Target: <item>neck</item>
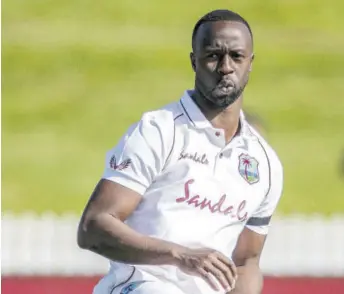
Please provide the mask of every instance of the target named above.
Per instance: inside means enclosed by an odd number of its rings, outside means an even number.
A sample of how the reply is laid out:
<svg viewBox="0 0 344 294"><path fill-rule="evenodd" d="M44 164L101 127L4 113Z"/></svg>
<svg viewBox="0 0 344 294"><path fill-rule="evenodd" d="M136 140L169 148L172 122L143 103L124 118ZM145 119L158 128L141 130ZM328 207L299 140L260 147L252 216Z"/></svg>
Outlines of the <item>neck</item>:
<svg viewBox="0 0 344 294"><path fill-rule="evenodd" d="M191 96L200 109L204 115L209 121L214 128L223 129L225 133L225 138L228 143L240 130L240 126L239 122L240 118L240 112L242 107L242 103L243 99L242 95L232 104L224 108L215 108L210 105L207 100L202 97L195 91Z"/></svg>

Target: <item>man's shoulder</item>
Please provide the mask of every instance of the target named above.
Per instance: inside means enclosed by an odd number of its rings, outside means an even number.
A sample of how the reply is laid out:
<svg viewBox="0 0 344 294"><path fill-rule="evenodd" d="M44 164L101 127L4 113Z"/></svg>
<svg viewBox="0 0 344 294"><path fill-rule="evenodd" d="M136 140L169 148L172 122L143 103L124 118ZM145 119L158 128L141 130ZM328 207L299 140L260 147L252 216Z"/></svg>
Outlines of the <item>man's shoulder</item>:
<svg viewBox="0 0 344 294"><path fill-rule="evenodd" d="M258 146L263 149L264 152L271 167L272 168L276 170L277 169L282 171L283 170L283 166L281 161L276 151L260 133L253 127L249 124L247 122L249 129L249 130L256 139L257 141Z"/></svg>
<svg viewBox="0 0 344 294"><path fill-rule="evenodd" d="M146 122L155 123L157 127L162 128L172 126L174 126L174 122L177 117L182 114L182 111L180 110L179 101L175 101L165 105L159 108L147 111L142 114L140 121L142 122Z"/></svg>

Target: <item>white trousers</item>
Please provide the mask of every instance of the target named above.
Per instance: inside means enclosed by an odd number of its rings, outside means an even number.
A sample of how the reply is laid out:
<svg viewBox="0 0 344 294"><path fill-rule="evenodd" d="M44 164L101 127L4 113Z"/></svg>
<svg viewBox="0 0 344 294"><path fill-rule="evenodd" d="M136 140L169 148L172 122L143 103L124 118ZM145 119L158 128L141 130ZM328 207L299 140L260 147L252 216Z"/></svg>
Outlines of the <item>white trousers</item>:
<svg viewBox="0 0 344 294"><path fill-rule="evenodd" d="M128 267L128 269L123 271L110 272L100 280L93 290L93 294L190 294L184 292L174 284L169 282L157 279L156 277L147 273L138 270L134 267Z"/></svg>

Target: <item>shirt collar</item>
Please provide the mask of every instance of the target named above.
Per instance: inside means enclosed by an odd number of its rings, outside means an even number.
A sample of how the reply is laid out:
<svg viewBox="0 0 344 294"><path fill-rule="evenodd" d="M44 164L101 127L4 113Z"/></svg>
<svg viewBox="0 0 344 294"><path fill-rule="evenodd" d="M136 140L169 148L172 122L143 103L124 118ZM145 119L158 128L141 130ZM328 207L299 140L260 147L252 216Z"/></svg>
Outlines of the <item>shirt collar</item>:
<svg viewBox="0 0 344 294"><path fill-rule="evenodd" d="M180 100L180 104L190 124L194 127L200 129L204 129L208 128L215 129L204 115L197 105L190 96L191 92L190 90L186 90L184 94ZM246 117L241 109L240 113L240 117L239 121L241 126L240 132L240 136L251 136L253 135L245 118Z"/></svg>

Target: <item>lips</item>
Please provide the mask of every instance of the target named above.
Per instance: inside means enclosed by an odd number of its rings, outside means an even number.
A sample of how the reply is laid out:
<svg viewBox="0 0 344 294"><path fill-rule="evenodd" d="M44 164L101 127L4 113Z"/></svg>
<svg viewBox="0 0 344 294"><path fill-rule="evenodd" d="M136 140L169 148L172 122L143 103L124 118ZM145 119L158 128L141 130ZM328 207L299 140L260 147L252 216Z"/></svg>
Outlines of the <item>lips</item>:
<svg viewBox="0 0 344 294"><path fill-rule="evenodd" d="M221 80L219 84L219 87L230 88L230 87L234 87L234 83L230 80Z"/></svg>

